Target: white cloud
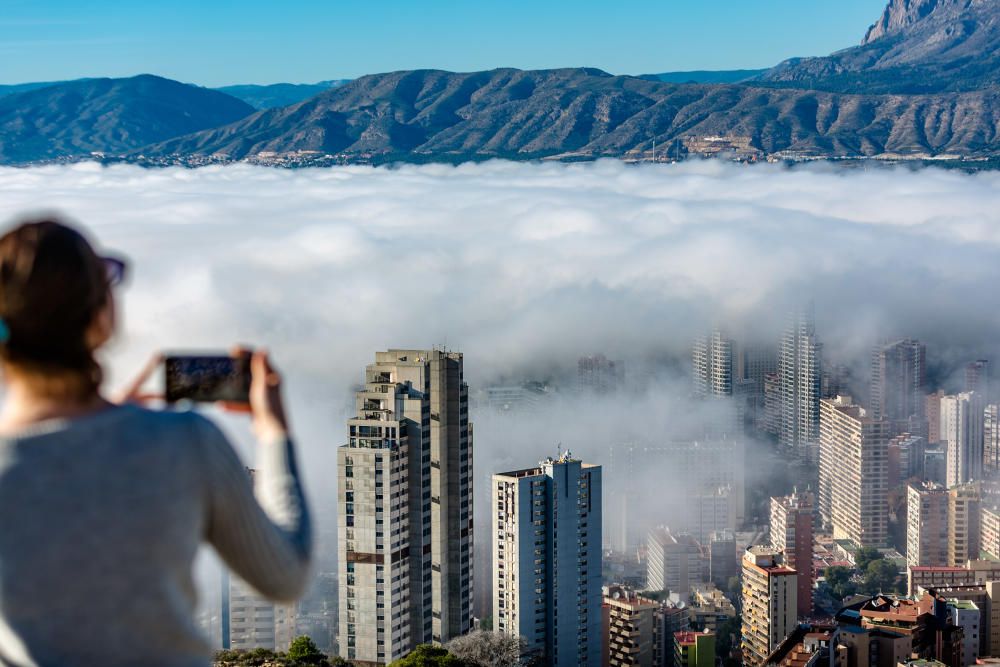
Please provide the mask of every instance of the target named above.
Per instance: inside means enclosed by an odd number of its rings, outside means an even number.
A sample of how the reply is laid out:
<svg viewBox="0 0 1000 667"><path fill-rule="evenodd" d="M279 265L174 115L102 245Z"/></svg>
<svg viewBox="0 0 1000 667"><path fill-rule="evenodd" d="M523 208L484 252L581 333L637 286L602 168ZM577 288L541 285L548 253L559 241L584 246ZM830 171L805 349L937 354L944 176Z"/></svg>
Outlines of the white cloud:
<svg viewBox="0 0 1000 667"><path fill-rule="evenodd" d="M346 398L376 349L443 344L466 353L467 375L474 388L500 376L539 375L596 351L635 361L685 355L691 335L711 322L738 321L764 336L776 336L786 305L813 297L827 352L845 361L860 360L878 335L912 335L927 340L932 358L945 365L996 352L1000 317L1000 173L966 174L936 170L747 167L713 162L636 166L604 161L577 165L504 163L285 171L246 166L153 170L85 165L0 170L0 221L43 208L61 211L84 224L103 246L123 251L134 261L134 280L124 293L125 331L112 359L113 380L118 382L153 349L223 348L238 340L271 347L290 378L294 416L302 426L307 467L329 480L333 448L343 441ZM502 446L505 434L477 429L477 474L490 473L488 450ZM589 418L563 432L565 442L610 437ZM608 442L579 442L573 450L600 453ZM548 453L554 442L529 443L524 442Z"/></svg>

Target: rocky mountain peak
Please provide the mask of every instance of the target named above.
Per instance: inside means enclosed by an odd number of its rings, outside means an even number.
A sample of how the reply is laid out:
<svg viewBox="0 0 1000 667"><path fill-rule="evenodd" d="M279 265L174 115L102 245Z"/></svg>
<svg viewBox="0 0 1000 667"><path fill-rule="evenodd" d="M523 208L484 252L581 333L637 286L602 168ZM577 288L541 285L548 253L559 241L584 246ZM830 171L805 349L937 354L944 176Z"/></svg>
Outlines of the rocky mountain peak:
<svg viewBox="0 0 1000 667"><path fill-rule="evenodd" d="M977 5L995 4L997 0L890 0L888 5L879 20L869 28L863 40L862 45L868 44L888 35L897 33L931 16L957 13Z"/></svg>

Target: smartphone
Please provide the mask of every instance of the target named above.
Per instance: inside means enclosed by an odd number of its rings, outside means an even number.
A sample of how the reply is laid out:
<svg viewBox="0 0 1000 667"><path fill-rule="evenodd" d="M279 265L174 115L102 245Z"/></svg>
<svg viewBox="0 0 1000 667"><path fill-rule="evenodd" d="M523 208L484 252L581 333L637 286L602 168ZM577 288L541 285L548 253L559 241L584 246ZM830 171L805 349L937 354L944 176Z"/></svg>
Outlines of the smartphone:
<svg viewBox="0 0 1000 667"><path fill-rule="evenodd" d="M250 355L236 357L225 355L170 355L165 358L165 399L169 404L180 401L249 403L250 377Z"/></svg>

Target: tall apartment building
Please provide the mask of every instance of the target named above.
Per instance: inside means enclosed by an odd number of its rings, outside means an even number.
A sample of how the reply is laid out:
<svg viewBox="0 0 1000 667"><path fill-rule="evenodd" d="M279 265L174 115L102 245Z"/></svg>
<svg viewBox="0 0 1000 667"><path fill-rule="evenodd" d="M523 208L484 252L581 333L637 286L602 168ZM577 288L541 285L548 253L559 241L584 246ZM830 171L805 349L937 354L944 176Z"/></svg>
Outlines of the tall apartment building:
<svg viewBox="0 0 1000 667"><path fill-rule="evenodd" d="M228 610L228 644L225 648L248 650L259 648L285 652L295 635L295 605L280 605L266 599L255 591L241 579L231 574L228 578L228 605L224 605ZM225 635L222 643L227 644Z"/></svg>
<svg viewBox="0 0 1000 667"><path fill-rule="evenodd" d="M968 561L978 559L980 554L980 522L981 492L978 484L967 484L948 489L948 565L955 567L964 566Z"/></svg>
<svg viewBox="0 0 1000 667"><path fill-rule="evenodd" d="M1000 404L993 403L985 406L984 411L984 473L993 477L1000 475Z"/></svg>
<svg viewBox="0 0 1000 667"><path fill-rule="evenodd" d="M874 418L884 418L892 422L897 433L904 429L914 432L912 426L924 421L926 385L926 346L918 341L909 339L902 339L875 346L872 355L870 412ZM924 433L922 427L918 434Z"/></svg>
<svg viewBox="0 0 1000 667"><path fill-rule="evenodd" d="M653 591L667 591L684 596L690 593L693 585L702 581L703 570L701 548L691 535L685 534L673 535L667 527L659 527L650 531L647 546L647 572L646 589Z"/></svg>
<svg viewBox="0 0 1000 667"><path fill-rule="evenodd" d="M991 373L990 364L989 360L976 360L966 365L965 374L965 392L977 392L987 401L992 400Z"/></svg>
<svg viewBox="0 0 1000 667"><path fill-rule="evenodd" d="M262 648L284 652L295 635L295 605L276 604L257 593L252 587L236 575L224 570L221 582L222 603L221 608L222 621L221 642L223 648L247 650ZM254 469L245 470L253 483Z"/></svg>
<svg viewBox="0 0 1000 667"><path fill-rule="evenodd" d="M578 359L578 382L581 389L599 394L613 394L623 387L625 378L625 369L624 362L619 360L609 360L602 353L597 355L582 357Z"/></svg>
<svg viewBox="0 0 1000 667"><path fill-rule="evenodd" d="M356 394L356 417L348 421L349 442L338 449L338 492L339 642L342 655L357 664L384 665L407 654L415 645L432 641L443 642L471 630L472 584L472 446L468 414L468 390L463 380L461 354L438 351L394 350L377 353L375 362L366 368L365 387Z"/></svg>
<svg viewBox="0 0 1000 667"><path fill-rule="evenodd" d="M969 484L947 489L941 485L931 482L909 484L907 491L907 562L909 566L926 567L964 567L966 563L979 557L981 533L980 517L981 495L977 485Z"/></svg>
<svg viewBox="0 0 1000 667"><path fill-rule="evenodd" d="M797 584L796 571L784 565L782 552L769 546L751 546L744 552L742 571L742 642L743 664L748 667L763 667L767 657L797 626Z"/></svg>
<svg viewBox="0 0 1000 667"><path fill-rule="evenodd" d="M965 392L954 396L946 396L940 399L940 436L946 447L947 467L947 486L951 487L972 481L982 479L983 472L984 416L984 407L980 394L973 392Z"/></svg>
<svg viewBox="0 0 1000 667"><path fill-rule="evenodd" d="M723 531L736 531L736 500L731 485L709 486L693 496L688 496L689 509L687 521L683 522L686 528L700 543L707 544L712 533Z"/></svg>
<svg viewBox="0 0 1000 667"><path fill-rule="evenodd" d="M989 558L995 560L1000 560L1000 506L982 504L980 511L980 549L985 558Z"/></svg>
<svg viewBox="0 0 1000 667"><path fill-rule="evenodd" d="M558 459L547 459L534 468L495 474L492 479L493 521L494 618L496 631L525 638L529 652L539 656L555 667L600 664L602 640L601 623L601 487L601 467L576 460L567 452Z"/></svg>
<svg viewBox="0 0 1000 667"><path fill-rule="evenodd" d="M926 442L923 437L906 433L902 433L892 438L888 444L888 489L894 490L911 478L923 478L924 468L924 457L926 450Z"/></svg>
<svg viewBox="0 0 1000 667"><path fill-rule="evenodd" d="M654 637L655 613L660 604L619 586L612 586L605 589L603 594L602 615L604 634L602 660L601 664L605 667L654 667Z"/></svg>
<svg viewBox="0 0 1000 667"><path fill-rule="evenodd" d="M779 347L778 368L780 379L781 410L779 442L801 458L810 458L819 439L820 399L822 384L822 347L816 336L813 310L812 305L789 315L785 331Z"/></svg>
<svg viewBox="0 0 1000 667"><path fill-rule="evenodd" d="M690 610L686 605L680 604L667 600L661 603L654 613L654 664L658 667L677 667L674 662L675 654L675 634L679 631L691 629L691 617Z"/></svg>
<svg viewBox="0 0 1000 667"><path fill-rule="evenodd" d="M941 418L941 400L945 397L945 393L942 389L929 394L925 398L925 414L927 418L928 426L928 432L927 437L928 445L936 445L942 441L940 416Z"/></svg>
<svg viewBox="0 0 1000 667"><path fill-rule="evenodd" d="M815 498L811 492L796 492L788 496L770 498L770 536L771 546L783 552L786 565L797 571L797 617L802 618L812 616L813 561L813 527L815 507Z"/></svg>
<svg viewBox="0 0 1000 667"><path fill-rule="evenodd" d="M890 429L887 420L871 418L865 409L853 403L851 397L838 397L834 399L824 399L821 406L819 492L820 515L825 525L830 526L836 539L845 538L862 547L885 547L888 539L888 445Z"/></svg>
<svg viewBox="0 0 1000 667"><path fill-rule="evenodd" d="M718 329L714 329L710 334L696 338L692 352L692 369L693 391L696 396L729 396L733 394L734 376L734 341Z"/></svg>
<svg viewBox="0 0 1000 667"><path fill-rule="evenodd" d="M711 534L709 542L709 580L721 589L725 589L731 577L736 577L739 573L739 566L735 534L727 531Z"/></svg>
<svg viewBox="0 0 1000 667"><path fill-rule="evenodd" d="M907 488L907 546L906 550L907 564L913 566L944 566L948 564L948 521L949 499L947 489L941 485L931 482L911 483Z"/></svg>
<svg viewBox="0 0 1000 667"><path fill-rule="evenodd" d="M765 375L763 379L763 410L758 421L758 428L765 432L774 436L780 436L781 431L782 407L781 376L776 372L772 372Z"/></svg>

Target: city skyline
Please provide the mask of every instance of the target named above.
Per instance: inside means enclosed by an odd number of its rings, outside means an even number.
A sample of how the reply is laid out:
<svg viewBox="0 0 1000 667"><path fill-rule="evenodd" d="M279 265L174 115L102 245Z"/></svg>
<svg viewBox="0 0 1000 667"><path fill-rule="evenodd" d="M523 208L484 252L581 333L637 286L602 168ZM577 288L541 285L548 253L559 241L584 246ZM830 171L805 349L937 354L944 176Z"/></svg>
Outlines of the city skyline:
<svg viewBox="0 0 1000 667"><path fill-rule="evenodd" d="M462 72L507 67L534 69L589 66L620 74L647 74L670 71L766 68L792 57L823 55L860 42L863 27L874 22L884 7L882 0L849 0L837 3L803 3L781 0L763 6L729 0L714 5L670 4L635 0L613 8L591 1L568 7L558 4L465 4L436 0L417 5L399 1L376 7L360 2L329 4L310 1L287 4L276 15L264 2L197 4L187 0L175 5L123 5L106 0L83 7L63 0L40 3L14 0L5 4L5 15L0 22L0 52L8 65L0 73L0 84L153 73L206 86L278 82L307 83L405 69L436 68Z"/></svg>

